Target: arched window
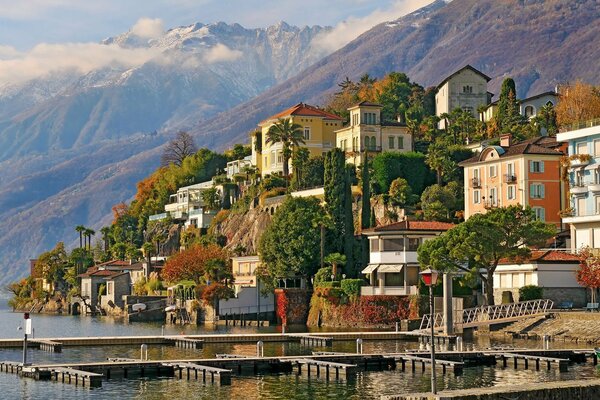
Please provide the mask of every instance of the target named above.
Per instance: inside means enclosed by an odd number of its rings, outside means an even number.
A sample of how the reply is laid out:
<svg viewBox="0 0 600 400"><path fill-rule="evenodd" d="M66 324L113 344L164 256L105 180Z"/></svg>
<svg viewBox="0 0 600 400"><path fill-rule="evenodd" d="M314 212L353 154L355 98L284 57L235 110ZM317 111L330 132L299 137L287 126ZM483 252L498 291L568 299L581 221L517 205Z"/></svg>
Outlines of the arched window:
<svg viewBox="0 0 600 400"><path fill-rule="evenodd" d="M376 138L377 137L373 136L371 138L371 150L375 150L377 145L376 144Z"/></svg>
<svg viewBox="0 0 600 400"><path fill-rule="evenodd" d="M370 149L370 138L369 136L365 136L364 141L364 146L366 150Z"/></svg>
<svg viewBox="0 0 600 400"><path fill-rule="evenodd" d="M524 113L526 117L530 118L534 116L535 116L535 109L533 106L529 105L525 107Z"/></svg>

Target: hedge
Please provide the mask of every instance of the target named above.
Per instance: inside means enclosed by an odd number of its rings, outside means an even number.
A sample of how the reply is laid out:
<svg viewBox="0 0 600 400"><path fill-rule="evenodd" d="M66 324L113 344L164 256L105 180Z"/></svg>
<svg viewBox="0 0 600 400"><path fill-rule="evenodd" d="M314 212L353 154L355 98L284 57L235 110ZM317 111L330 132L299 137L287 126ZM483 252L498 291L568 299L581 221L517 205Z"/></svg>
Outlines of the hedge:
<svg viewBox="0 0 600 400"><path fill-rule="evenodd" d="M524 301L542 299L543 297L543 288L535 285L527 285L519 288L519 302Z"/></svg>
<svg viewBox="0 0 600 400"><path fill-rule="evenodd" d="M342 279L340 286L342 290L348 297L352 298L360 296L361 288L363 284L363 279Z"/></svg>

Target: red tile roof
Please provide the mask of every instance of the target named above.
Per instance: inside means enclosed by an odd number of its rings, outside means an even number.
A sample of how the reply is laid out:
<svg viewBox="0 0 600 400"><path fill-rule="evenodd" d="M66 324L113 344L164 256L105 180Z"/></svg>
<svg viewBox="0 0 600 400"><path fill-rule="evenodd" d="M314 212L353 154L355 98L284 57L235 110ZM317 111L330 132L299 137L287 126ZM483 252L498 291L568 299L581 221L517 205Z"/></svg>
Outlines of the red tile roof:
<svg viewBox="0 0 600 400"><path fill-rule="evenodd" d="M501 259L499 264L508 265L514 264L535 263L579 263L581 259L577 255L570 253L561 251L549 250L542 251L534 250L529 258L523 259Z"/></svg>
<svg viewBox="0 0 600 400"><path fill-rule="evenodd" d="M334 114L326 112L325 111L314 106L302 103L296 105L289 108L262 121L259 125L261 125L271 120L275 120L286 117L295 116L301 116L322 117L326 119L343 120L342 118Z"/></svg>
<svg viewBox="0 0 600 400"><path fill-rule="evenodd" d="M87 278L93 276L106 277L120 274L122 273L121 271L101 270L90 271L90 269L95 267L91 267L89 270L84 273L77 276L83 278Z"/></svg>
<svg viewBox="0 0 600 400"><path fill-rule="evenodd" d="M451 223L442 222L434 221L422 221L407 220L398 222L387 225L376 227L368 230L364 230L363 233L374 233L378 232L399 231L404 231L408 230L415 231L446 231L454 227L455 225Z"/></svg>
<svg viewBox="0 0 600 400"><path fill-rule="evenodd" d="M490 146L485 148L478 154L470 158L459 163L460 166L462 166L483 161L481 157L486 150L492 148L497 148L500 158L505 158L518 155L530 154L551 155L561 157L565 154L559 148L563 145L553 137L537 137L535 138L516 143L508 147L496 146Z"/></svg>
<svg viewBox="0 0 600 400"><path fill-rule="evenodd" d="M122 260L111 260L103 263L97 264L95 265L97 266L128 266L130 265L130 261Z"/></svg>

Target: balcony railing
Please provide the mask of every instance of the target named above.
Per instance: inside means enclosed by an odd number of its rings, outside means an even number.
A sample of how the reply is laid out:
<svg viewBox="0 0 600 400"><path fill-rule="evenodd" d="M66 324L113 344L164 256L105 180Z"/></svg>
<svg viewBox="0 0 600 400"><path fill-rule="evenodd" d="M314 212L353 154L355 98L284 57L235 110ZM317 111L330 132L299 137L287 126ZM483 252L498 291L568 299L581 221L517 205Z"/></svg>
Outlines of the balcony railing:
<svg viewBox="0 0 600 400"><path fill-rule="evenodd" d="M504 177L504 182L507 183L514 183L517 181L517 177L513 174L505 174Z"/></svg>
<svg viewBox="0 0 600 400"><path fill-rule="evenodd" d="M474 188L481 188L481 182L479 178L472 178L471 181L471 187Z"/></svg>
<svg viewBox="0 0 600 400"><path fill-rule="evenodd" d="M489 209L496 208L500 206L499 203L500 203L498 200L494 199L484 199L483 202L484 208Z"/></svg>
<svg viewBox="0 0 600 400"><path fill-rule="evenodd" d="M560 131L563 132L567 132L582 129L588 128L600 125L600 118L596 118L591 120L579 122L563 127Z"/></svg>

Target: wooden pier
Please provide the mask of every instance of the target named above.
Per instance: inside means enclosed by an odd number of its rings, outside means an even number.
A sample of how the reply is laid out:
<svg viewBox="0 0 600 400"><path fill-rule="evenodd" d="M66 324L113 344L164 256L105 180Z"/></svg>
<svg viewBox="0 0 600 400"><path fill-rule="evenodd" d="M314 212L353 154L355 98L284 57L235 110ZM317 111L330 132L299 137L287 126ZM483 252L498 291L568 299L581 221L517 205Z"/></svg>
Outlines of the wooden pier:
<svg viewBox="0 0 600 400"><path fill-rule="evenodd" d="M314 371L316 377L321 378L325 378L328 382L330 379L341 380L345 377L347 381L356 378L357 370L357 365L353 364L349 364L327 361L317 360L309 358L299 358L297 359L287 360L292 363L292 365L296 366L298 375L302 375L303 367L305 366L305 372L309 378Z"/></svg>
<svg viewBox="0 0 600 400"><path fill-rule="evenodd" d="M544 362L547 366L547 370L550 370L552 365L558 366L560 372L566 372L568 369L569 359L561 358L548 357L533 355L529 355L517 353L500 353L498 354L494 354L495 357L501 360L503 368L507 368L507 359L513 359L514 369L517 369L519 360L523 361L525 370L529 368L529 360L536 364L535 365L536 370L540 370L540 364Z"/></svg>
<svg viewBox="0 0 600 400"><path fill-rule="evenodd" d="M187 337L175 337L166 339L169 341L172 341L175 346L179 348L194 349L202 349L203 347L204 341L200 339L191 338Z"/></svg>
<svg viewBox="0 0 600 400"><path fill-rule="evenodd" d="M43 351L60 353L62 350L62 343L56 341L41 339L33 339L28 342L28 347L34 348L38 348Z"/></svg>
<svg viewBox="0 0 600 400"><path fill-rule="evenodd" d="M431 359L429 358L403 354L394 354L389 357L393 358L395 362L401 366L401 371L405 371L408 363L409 364L413 373L416 372L416 366L420 364L422 373L425 371L426 365L431 367ZM453 372L456 376L462 374L464 366L463 362L440 359L436 359L435 363L437 368L441 368L444 375L449 370Z"/></svg>
<svg viewBox="0 0 600 400"><path fill-rule="evenodd" d="M309 347L313 346L316 347L329 347L333 346L333 337L327 337L314 335L304 334L299 334L297 335L290 335L290 337L299 339L301 345Z"/></svg>
<svg viewBox="0 0 600 400"><path fill-rule="evenodd" d="M207 366L188 362L176 362L172 363L163 363L164 366L173 367L175 376L182 380L184 375L183 372L186 371L185 375L188 381L193 376L194 380L199 380L199 372L201 380L205 383L209 383L220 385L227 385L231 384L231 375L232 371L230 370Z"/></svg>

